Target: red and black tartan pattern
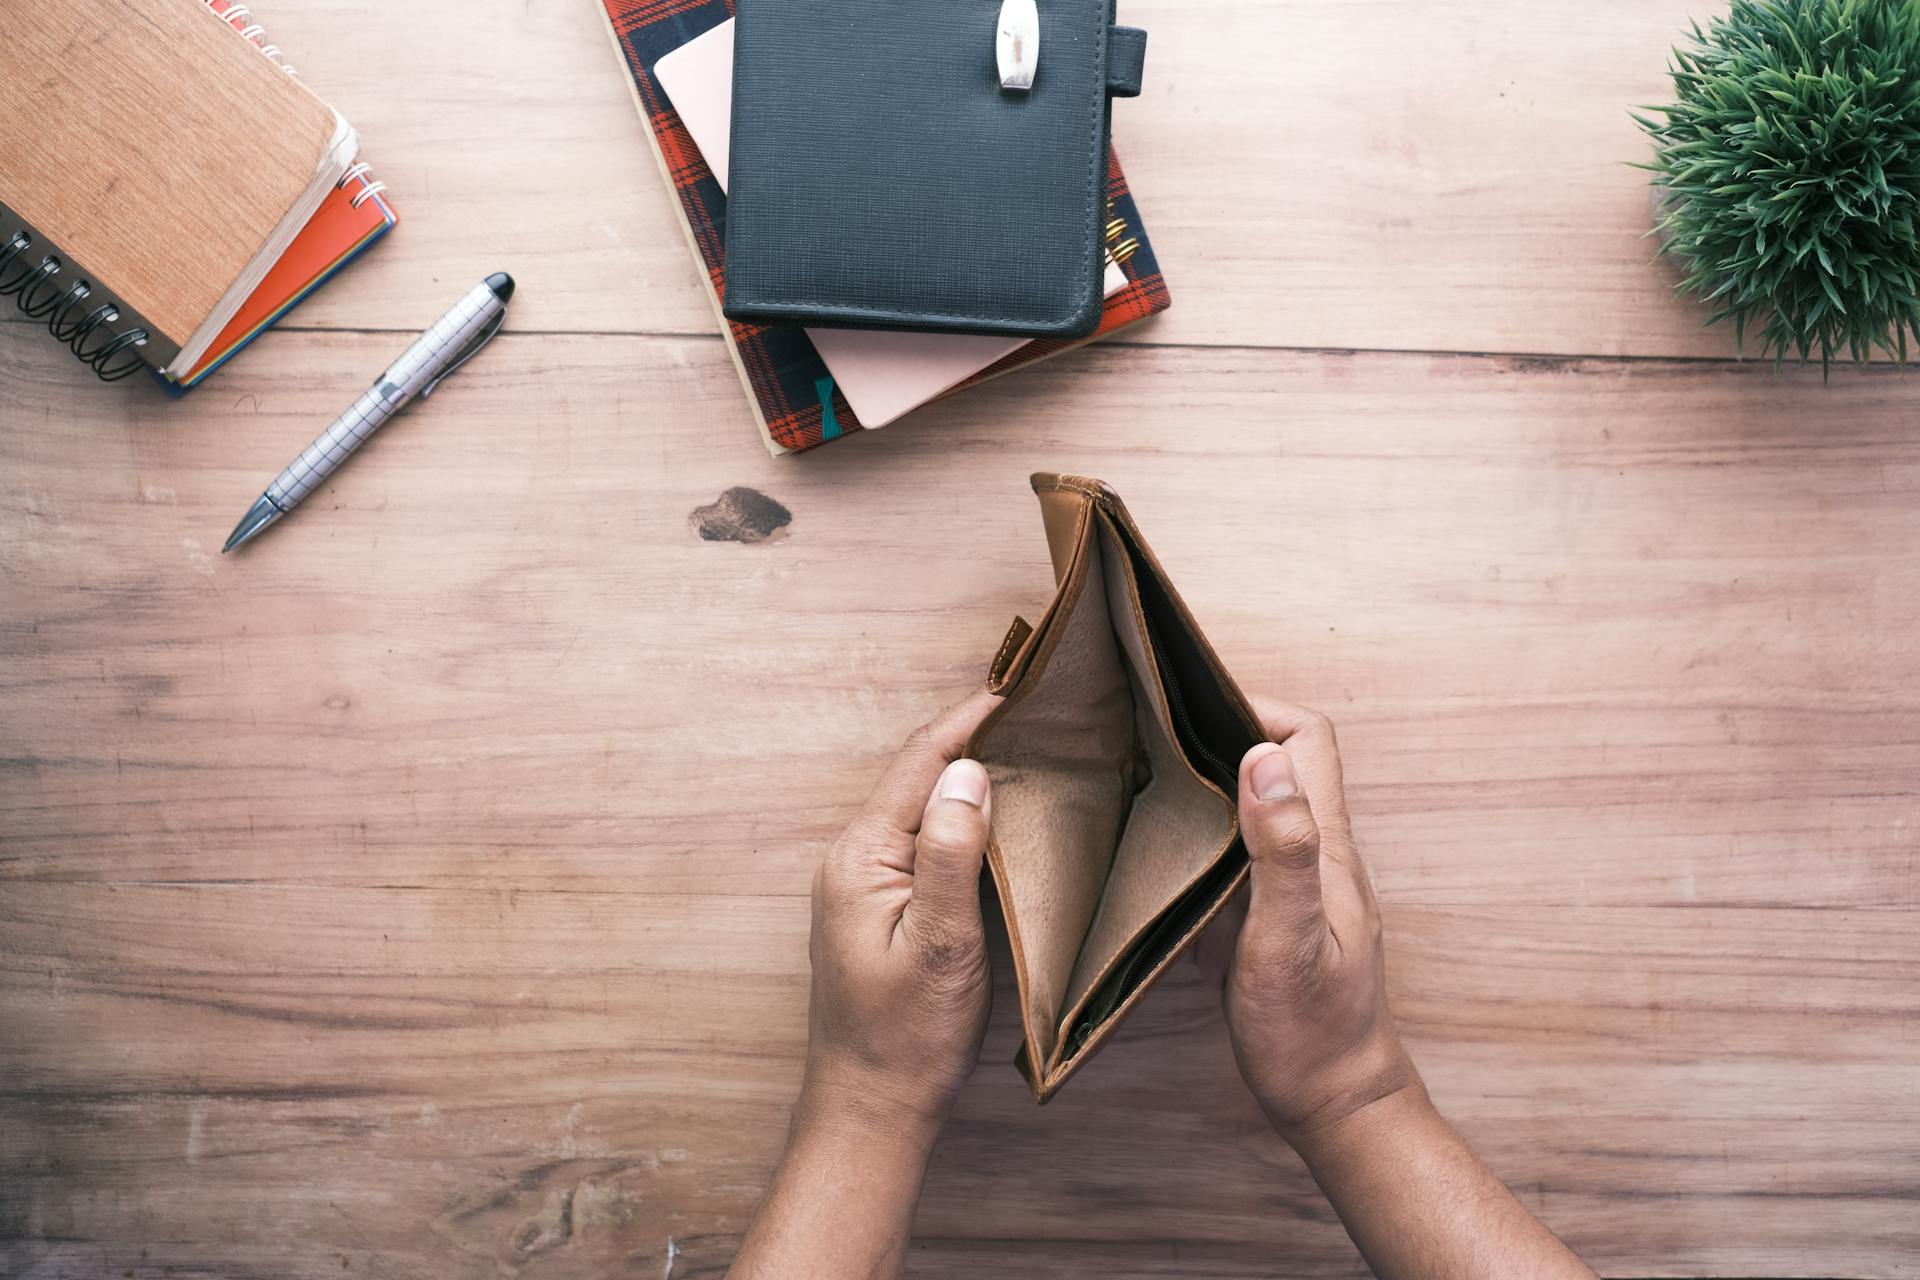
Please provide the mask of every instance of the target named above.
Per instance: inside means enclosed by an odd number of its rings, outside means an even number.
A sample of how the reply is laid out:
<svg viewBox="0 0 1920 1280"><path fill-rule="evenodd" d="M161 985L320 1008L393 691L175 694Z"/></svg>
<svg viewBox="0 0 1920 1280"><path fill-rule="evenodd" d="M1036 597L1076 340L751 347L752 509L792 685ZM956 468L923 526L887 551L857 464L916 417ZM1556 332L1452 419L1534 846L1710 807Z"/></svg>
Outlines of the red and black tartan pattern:
<svg viewBox="0 0 1920 1280"><path fill-rule="evenodd" d="M723 254L726 198L653 74L654 62L733 16L732 0L603 0L705 267L716 296L724 296ZM818 392L831 376L801 326L729 322L730 334L772 439L787 450L803 450L863 428L838 390L831 397L835 435L826 435L827 417ZM1122 219L1140 247L1123 265L1129 285L1107 301L1096 339L1168 308L1170 297L1117 158L1110 154L1107 190L1114 210L1108 217ZM1079 345L1070 341L1040 340L1028 344L960 385L965 387Z"/></svg>

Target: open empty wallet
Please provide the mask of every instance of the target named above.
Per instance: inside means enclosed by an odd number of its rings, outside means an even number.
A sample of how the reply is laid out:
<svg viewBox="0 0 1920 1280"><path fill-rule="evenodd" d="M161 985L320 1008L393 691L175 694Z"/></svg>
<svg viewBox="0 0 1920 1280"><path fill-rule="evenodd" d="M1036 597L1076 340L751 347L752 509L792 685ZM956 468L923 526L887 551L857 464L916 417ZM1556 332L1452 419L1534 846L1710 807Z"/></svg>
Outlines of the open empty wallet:
<svg viewBox="0 0 1920 1280"><path fill-rule="evenodd" d="M1246 878L1248 860L1237 824L1238 761L1265 734L1112 489L1095 479L1042 473L1031 480L1040 502L1058 589L1036 627L1017 617L989 671L989 687L1006 697L977 731L968 749L992 779L992 829L987 857L1005 919L1018 980L1024 1041L1017 1063L1042 1103L1110 1038L1120 1022Z"/></svg>

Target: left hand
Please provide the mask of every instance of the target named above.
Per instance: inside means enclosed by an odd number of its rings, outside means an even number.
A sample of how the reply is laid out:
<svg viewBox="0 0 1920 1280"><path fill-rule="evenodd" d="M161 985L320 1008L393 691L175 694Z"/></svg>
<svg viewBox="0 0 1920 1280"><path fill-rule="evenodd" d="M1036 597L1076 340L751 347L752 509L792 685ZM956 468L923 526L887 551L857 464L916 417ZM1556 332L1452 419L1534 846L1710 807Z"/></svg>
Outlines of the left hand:
<svg viewBox="0 0 1920 1280"><path fill-rule="evenodd" d="M979 1056L990 1007L991 990L978 887L992 805L986 772L977 762L960 758L970 736L1000 699L981 691L915 731L816 874L813 891L809 1052L796 1123L848 1124L930 1143Z"/></svg>

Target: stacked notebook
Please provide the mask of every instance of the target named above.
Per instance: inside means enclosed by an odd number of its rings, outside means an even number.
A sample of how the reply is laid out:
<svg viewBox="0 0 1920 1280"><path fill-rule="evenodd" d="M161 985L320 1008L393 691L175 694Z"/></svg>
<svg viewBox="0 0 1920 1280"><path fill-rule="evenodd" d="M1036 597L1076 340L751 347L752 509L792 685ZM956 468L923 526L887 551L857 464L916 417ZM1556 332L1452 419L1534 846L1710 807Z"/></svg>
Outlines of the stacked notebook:
<svg viewBox="0 0 1920 1280"><path fill-rule="evenodd" d="M1117 160L1109 152L1104 185L1106 254L1103 309L1090 337L1026 339L1000 334L809 326L720 319L768 449L776 454L805 449L859 430L881 427L922 404L1031 364L1144 319L1170 305L1167 290ZM623 56L657 158L676 196L685 229L718 313L725 297L725 237L732 108L735 22L729 0L700 0L663 6L650 0L603 0L609 27Z"/></svg>
<svg viewBox="0 0 1920 1280"><path fill-rule="evenodd" d="M342 118L302 84L244 6L229 0L152 0L132 9L117 0L69 0L22 10L0 47L0 229L0 292L103 378L113 380L146 370L182 390L203 379L393 225L395 216L358 155L358 137Z"/></svg>

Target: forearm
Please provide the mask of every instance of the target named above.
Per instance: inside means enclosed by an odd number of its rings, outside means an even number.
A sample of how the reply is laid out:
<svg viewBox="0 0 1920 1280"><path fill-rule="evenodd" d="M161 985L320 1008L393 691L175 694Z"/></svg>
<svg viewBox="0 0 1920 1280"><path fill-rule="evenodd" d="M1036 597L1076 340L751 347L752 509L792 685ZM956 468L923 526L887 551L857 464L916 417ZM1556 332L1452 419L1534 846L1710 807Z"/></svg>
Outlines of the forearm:
<svg viewBox="0 0 1920 1280"><path fill-rule="evenodd" d="M728 1274L731 1280L777 1280L828 1275L855 1280L889 1280L903 1271L910 1223L936 1132L921 1124L886 1125L847 1106L825 1105L803 1096L797 1109L789 1143L770 1190Z"/></svg>
<svg viewBox="0 0 1920 1280"><path fill-rule="evenodd" d="M1291 1138L1375 1274L1383 1280L1498 1280L1592 1280L1593 1272L1519 1203L1433 1108L1422 1085L1415 1083L1321 1129Z"/></svg>

